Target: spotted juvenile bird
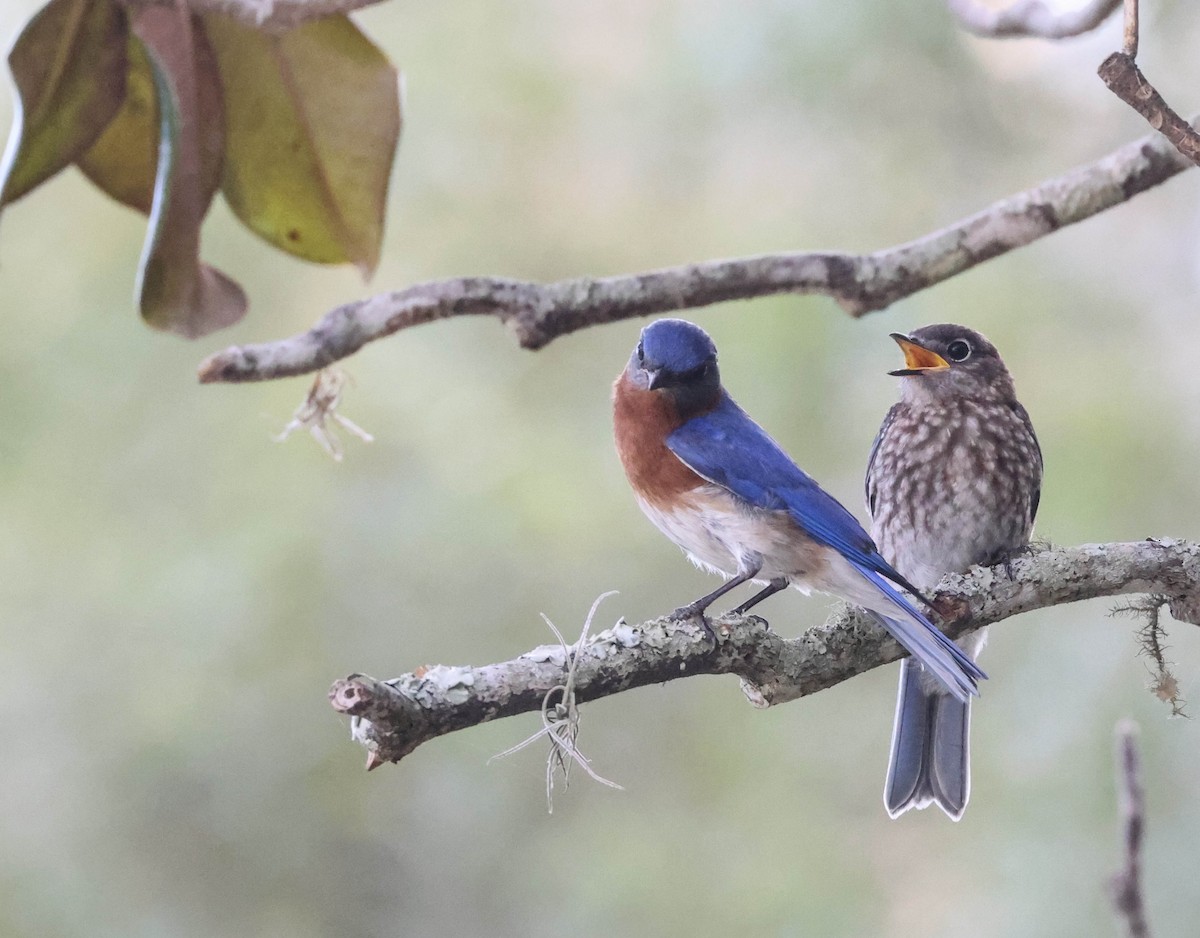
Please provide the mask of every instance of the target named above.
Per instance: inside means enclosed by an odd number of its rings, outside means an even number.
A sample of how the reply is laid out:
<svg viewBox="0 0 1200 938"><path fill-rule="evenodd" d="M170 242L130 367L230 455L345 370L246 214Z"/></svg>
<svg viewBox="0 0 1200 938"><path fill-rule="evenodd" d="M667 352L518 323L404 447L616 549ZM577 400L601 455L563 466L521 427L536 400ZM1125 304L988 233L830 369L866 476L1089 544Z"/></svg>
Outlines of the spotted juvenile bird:
<svg viewBox="0 0 1200 938"><path fill-rule="evenodd" d="M905 356L905 368L890 373L900 377L900 401L889 410L872 448L866 478L866 494L874 538L884 556L919 590L931 591L945 574L1007 561L1029 543L1038 506L1043 468L1041 451L1027 412L1016 399L1013 382L995 347L980 334L960 325L942 324L923 327L910 335L892 334ZM935 803L954 820L960 819L969 798L969 699L946 695L940 683L912 658L903 661L884 800L890 817ZM974 661L985 643L985 629L980 629L960 641Z"/></svg>
<svg viewBox="0 0 1200 938"><path fill-rule="evenodd" d="M689 322L667 318L647 325L614 389L614 428L618 453L641 508L653 522L700 567L729 577L721 587L674 612L677 618L701 617L712 601L751 579L767 585L736 608L740 614L787 586L829 593L875 611L879 620L954 699L967 700L984 674L895 587L917 591L882 558L867 533L843 506L817 486L721 388L715 345L704 331Z"/></svg>

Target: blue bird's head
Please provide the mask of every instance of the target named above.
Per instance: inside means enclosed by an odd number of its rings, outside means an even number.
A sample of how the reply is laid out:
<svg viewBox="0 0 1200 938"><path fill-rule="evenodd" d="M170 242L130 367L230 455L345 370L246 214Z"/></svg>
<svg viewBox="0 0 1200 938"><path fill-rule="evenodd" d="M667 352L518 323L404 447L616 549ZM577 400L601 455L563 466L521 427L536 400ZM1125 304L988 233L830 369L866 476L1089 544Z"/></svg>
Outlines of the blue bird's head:
<svg viewBox="0 0 1200 938"><path fill-rule="evenodd" d="M720 391L720 378L717 363L717 349L708 334L692 323L677 319L660 319L644 328L626 370L629 377L636 387L669 395L674 401L681 417L686 418L710 409L715 403Z"/></svg>

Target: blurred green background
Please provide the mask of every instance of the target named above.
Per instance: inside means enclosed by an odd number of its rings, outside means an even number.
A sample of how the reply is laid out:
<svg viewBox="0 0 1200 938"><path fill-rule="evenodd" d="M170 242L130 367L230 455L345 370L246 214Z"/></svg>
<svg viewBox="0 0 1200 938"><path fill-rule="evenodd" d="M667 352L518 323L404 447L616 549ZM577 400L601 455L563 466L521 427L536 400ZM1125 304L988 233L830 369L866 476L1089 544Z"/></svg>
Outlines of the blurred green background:
<svg viewBox="0 0 1200 938"><path fill-rule="evenodd" d="M324 695L332 680L356 669L387 678L425 663L479 664L508 658L550 638L540 612L574 635L595 595L613 588L598 625L656 616L714 586L639 515L610 446L609 389L643 321L586 330L531 355L490 319L448 321L379 342L352 359L344 413L376 435L336 465L303 433L273 444L309 381L201 388L193 369L212 349L299 332L336 303L418 281L474 273L541 279L625 272L713 257L795 248L877 249L920 235L1147 132L1143 122L1101 86L1094 67L1120 40L1117 20L1077 42L979 41L961 33L941 6L834 2L389 2L358 18L407 74L407 122L394 177L383 266L367 287L351 271L303 266L254 241L219 204L205 229L205 257L247 286L252 314L237 329L191 344L143 328L130 299L145 221L98 194L73 169L5 212L0 232L0 934L21 936L748 935L1092 936L1117 933L1104 886L1118 859L1111 748L1113 722L1128 714L1142 723L1149 819L1145 880L1151 923L1163 935L1193 933L1200 900L1198 728L1151 697L1129 625L1098 602L1031 614L994 628L974 731L974 800L958 826L932 811L888 821L880 804L897 674L893 666L775 711L753 711L731 677L687 680L587 705L581 745L622 793L578 779L546 815L541 747L486 764L538 725L527 716L443 738L372 774ZM1042 439L1047 473L1037 534L1062 544L1200 533L1199 175L1192 172L1124 206L857 322L823 298L780 298L690 313L719 343L727 386L803 465L861 516L861 477L870 441L896 393L890 331L955 320L985 331L1002 350ZM1182 111L1197 106L1200 17L1178 2L1144 11L1141 63ZM763 609L787 636L824 619L830 601L790 592ZM1199 694L1200 636L1177 624L1171 634L1184 694ZM10 38L38 2L9 0L0 9L0 33Z"/></svg>

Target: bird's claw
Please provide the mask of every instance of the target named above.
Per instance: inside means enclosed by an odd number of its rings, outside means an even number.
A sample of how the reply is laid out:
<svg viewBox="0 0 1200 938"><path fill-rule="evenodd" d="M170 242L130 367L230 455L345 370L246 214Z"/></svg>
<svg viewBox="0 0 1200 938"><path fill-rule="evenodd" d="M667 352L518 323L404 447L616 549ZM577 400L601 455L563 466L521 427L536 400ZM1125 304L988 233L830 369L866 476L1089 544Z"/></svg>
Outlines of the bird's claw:
<svg viewBox="0 0 1200 938"><path fill-rule="evenodd" d="M1033 553L1033 548L1029 545L1023 545L1007 553L1002 562L1006 575L1010 582L1015 581L1016 576L1013 563L1017 558L1027 556Z"/></svg>
<svg viewBox="0 0 1200 938"><path fill-rule="evenodd" d="M700 625L703 630L712 641L715 649L720 643L717 635L703 611L694 604L679 607L672 612L669 617L674 622L695 622Z"/></svg>
<svg viewBox="0 0 1200 938"><path fill-rule="evenodd" d="M703 613L695 604L689 604L675 609L669 616L672 621L681 622L688 621L698 618L703 619Z"/></svg>

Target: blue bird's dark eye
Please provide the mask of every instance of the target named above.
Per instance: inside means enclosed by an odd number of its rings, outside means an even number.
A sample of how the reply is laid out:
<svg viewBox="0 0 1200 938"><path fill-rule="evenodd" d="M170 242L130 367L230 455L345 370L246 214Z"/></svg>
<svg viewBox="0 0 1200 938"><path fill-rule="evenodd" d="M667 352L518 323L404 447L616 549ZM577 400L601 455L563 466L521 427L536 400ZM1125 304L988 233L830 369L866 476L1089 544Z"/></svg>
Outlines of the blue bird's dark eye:
<svg viewBox="0 0 1200 938"><path fill-rule="evenodd" d="M969 358L972 352L972 349L969 343L963 340L956 340L947 345L946 356L949 360L956 362L962 362Z"/></svg>
<svg viewBox="0 0 1200 938"><path fill-rule="evenodd" d="M644 349L643 344L640 340L637 347L637 359L640 364L644 364Z"/></svg>

